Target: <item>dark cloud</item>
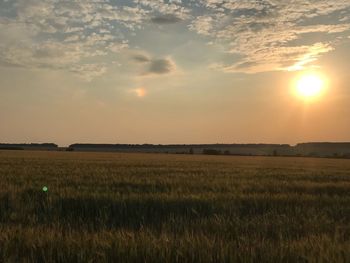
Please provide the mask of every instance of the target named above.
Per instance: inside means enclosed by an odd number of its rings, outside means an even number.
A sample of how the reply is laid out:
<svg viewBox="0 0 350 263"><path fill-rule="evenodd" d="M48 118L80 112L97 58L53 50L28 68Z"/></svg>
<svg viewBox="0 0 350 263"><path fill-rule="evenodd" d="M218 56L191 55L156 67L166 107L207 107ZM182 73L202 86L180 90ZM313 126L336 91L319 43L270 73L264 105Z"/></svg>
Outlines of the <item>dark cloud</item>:
<svg viewBox="0 0 350 263"><path fill-rule="evenodd" d="M135 54L130 58L133 60L138 64L142 65L143 71L143 75L159 75L166 74L170 73L176 69L176 65L175 64L172 60L171 58L153 58L153 57L146 54Z"/></svg>
<svg viewBox="0 0 350 263"><path fill-rule="evenodd" d="M150 64L148 69L148 73L153 74L166 74L172 72L175 68L175 64L169 59L154 59L156 60L152 60Z"/></svg>
<svg viewBox="0 0 350 263"><path fill-rule="evenodd" d="M165 15L164 15L153 17L151 19L152 22L156 24L172 24L177 23L182 21L182 19L172 14L167 14Z"/></svg>
<svg viewBox="0 0 350 263"><path fill-rule="evenodd" d="M144 55L140 54L137 54L132 57L136 62L142 63L146 63L151 61L152 60L148 57Z"/></svg>

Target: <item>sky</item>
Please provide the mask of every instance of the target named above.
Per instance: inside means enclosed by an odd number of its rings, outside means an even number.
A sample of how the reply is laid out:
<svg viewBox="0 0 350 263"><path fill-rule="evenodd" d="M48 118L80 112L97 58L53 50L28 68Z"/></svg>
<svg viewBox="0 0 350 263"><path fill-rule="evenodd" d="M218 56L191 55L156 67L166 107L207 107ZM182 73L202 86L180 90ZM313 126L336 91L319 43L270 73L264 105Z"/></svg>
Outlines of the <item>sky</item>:
<svg viewBox="0 0 350 263"><path fill-rule="evenodd" d="M208 143L290 143L317 141L350 141L350 0L139 0L0 0L0 142L55 142L62 146L74 143L153 143L157 144ZM325 86L317 99L307 100L294 93L297 79L312 73L321 77Z"/></svg>

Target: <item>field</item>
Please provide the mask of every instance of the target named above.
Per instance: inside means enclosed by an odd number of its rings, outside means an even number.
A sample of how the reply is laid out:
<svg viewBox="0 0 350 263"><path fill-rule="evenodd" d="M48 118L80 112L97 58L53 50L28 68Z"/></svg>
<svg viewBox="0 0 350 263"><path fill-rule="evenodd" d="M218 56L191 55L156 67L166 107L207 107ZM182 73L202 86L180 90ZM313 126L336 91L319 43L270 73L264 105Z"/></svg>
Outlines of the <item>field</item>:
<svg viewBox="0 0 350 263"><path fill-rule="evenodd" d="M53 152L0 151L0 262L206 262L350 262L350 160L299 158L211 156L189 155L132 154ZM49 187L47 193L42 190L43 186Z"/></svg>

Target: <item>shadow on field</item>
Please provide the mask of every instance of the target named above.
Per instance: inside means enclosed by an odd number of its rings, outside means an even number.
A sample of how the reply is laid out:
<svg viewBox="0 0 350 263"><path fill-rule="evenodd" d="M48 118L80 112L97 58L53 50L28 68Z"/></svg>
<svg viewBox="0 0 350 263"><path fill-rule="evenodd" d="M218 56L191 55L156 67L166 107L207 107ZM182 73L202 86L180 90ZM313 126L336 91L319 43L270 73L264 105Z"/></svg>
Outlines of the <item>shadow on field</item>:
<svg viewBox="0 0 350 263"><path fill-rule="evenodd" d="M15 223L22 223L35 225L40 224L58 224L77 228L81 227L94 230L102 228L126 228L139 229L143 227L159 228L162 223L169 221L175 218L186 218L187 221L208 217L218 212L219 207L207 200L187 199L164 199L158 198L136 199L123 199L84 197L60 198L57 196L53 197L41 192L31 190L27 190L16 196L7 195L0 197L0 222Z"/></svg>
<svg viewBox="0 0 350 263"><path fill-rule="evenodd" d="M79 229L87 229L91 230L127 228L136 230L145 227L161 231L163 224L173 226L177 229L181 228L180 222L187 224L197 224L198 220L220 218L225 220L262 218L268 216L275 219L281 216L285 218L294 219L298 222L297 218L311 218L318 214L323 214L327 220L350 220L350 211L345 200L340 200L335 204L333 199L329 197L319 198L306 198L302 196L264 195L239 196L227 199L200 199L189 197L180 197L164 198L164 196L155 196L143 198L129 197L125 199L93 197L62 197L32 190L26 190L14 196L8 194L0 197L0 223L36 225L59 225Z"/></svg>
<svg viewBox="0 0 350 263"><path fill-rule="evenodd" d="M171 189L171 185L164 184L164 183L160 184L154 183L145 183L139 184L141 183L121 182L113 182L108 186L112 189L120 193L143 193L141 194L150 193L167 193Z"/></svg>
<svg viewBox="0 0 350 263"><path fill-rule="evenodd" d="M208 202L196 200L167 200L151 199L141 200L129 199L123 200L101 199L86 198L82 199L65 199L57 200L52 206L52 210L50 211L55 218L61 221L65 221L70 223L75 222L79 224L88 224L89 227L126 228L138 229L142 227L160 227L162 223L177 217L182 217L188 220L199 218L207 217L215 213L214 209Z"/></svg>

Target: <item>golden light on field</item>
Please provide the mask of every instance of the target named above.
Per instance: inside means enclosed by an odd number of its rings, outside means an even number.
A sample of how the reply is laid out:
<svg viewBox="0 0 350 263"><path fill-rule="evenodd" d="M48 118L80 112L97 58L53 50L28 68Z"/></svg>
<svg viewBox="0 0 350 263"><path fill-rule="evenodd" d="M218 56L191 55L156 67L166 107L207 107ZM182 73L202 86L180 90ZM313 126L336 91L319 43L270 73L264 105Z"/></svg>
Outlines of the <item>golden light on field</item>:
<svg viewBox="0 0 350 263"><path fill-rule="evenodd" d="M295 87L296 94L301 98L307 100L309 100L317 98L323 93L325 86L325 82L324 78L317 74L305 74L298 78L296 82Z"/></svg>

